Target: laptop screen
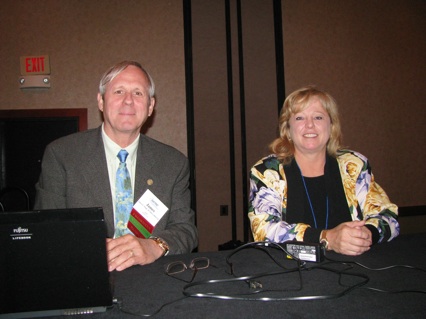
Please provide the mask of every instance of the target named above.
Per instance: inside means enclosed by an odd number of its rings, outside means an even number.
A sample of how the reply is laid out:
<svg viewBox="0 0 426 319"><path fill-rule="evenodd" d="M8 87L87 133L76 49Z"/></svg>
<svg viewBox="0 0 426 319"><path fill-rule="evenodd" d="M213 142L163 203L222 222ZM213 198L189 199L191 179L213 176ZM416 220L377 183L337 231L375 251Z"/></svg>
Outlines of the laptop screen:
<svg viewBox="0 0 426 319"><path fill-rule="evenodd" d="M102 208L78 208L74 209L41 210L21 212L10 212L0 213L0 317L19 318L102 312L112 305L112 297L107 266L106 247L106 228Z"/></svg>

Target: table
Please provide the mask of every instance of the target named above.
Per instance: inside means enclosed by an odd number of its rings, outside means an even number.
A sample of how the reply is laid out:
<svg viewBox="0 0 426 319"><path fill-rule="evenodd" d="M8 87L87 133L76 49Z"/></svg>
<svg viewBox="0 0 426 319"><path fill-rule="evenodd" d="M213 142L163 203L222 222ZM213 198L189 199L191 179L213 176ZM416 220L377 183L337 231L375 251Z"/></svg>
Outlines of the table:
<svg viewBox="0 0 426 319"><path fill-rule="evenodd" d="M369 270L357 266L348 272L359 274L370 280L364 286L355 289L340 298L315 300L269 301L226 300L210 298L184 297L183 292L186 283L165 274L164 270L167 264L179 260L188 264L195 257L209 257L212 266L197 272L194 282L234 278L230 275L226 258L233 251L218 251L220 252L200 253L164 257L149 266L135 266L122 272L111 273L114 284L114 297L121 300L123 308L129 311L142 314L148 314L157 310L164 304L183 298L164 307L154 318L257 318L424 318L426 313L426 293L415 293L411 292L392 294L368 290L364 287L373 287L385 290L419 290L426 291L426 271L400 267L379 271ZM341 286L337 274L314 268L319 265L328 266L325 260L323 263L310 263L307 267L312 269L301 272L304 287L299 291L295 291L299 286L299 273L295 272L257 278L264 288L291 289L269 294L276 297L326 295L339 293L350 285L367 280L363 277L343 276ZM409 265L426 269L426 233L400 236L391 242L373 246L371 250L361 256L353 257L344 256L328 251L326 257L335 260L360 263L372 268L379 268L394 265ZM262 250L247 247L232 256L231 260L235 267L236 275L241 276L281 270ZM233 292L249 292L248 284L243 281L214 284L197 285L186 290L204 293L213 292L220 294L229 294ZM90 315L90 318L117 318L134 317L121 312L116 305L105 313ZM283 257L282 252L276 249L268 249L274 257L279 258L286 267L293 268L296 263ZM188 270L176 276L182 279L190 280L192 272ZM343 269L342 265L338 264L329 266ZM252 295L249 297L260 297L260 295Z"/></svg>

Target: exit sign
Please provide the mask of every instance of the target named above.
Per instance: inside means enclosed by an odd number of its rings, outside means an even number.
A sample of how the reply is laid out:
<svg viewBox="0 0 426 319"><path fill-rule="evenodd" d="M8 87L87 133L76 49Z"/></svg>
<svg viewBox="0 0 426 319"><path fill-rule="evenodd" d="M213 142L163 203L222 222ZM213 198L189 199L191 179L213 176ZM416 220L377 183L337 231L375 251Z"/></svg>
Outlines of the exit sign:
<svg viewBox="0 0 426 319"><path fill-rule="evenodd" d="M20 63L21 75L43 75L50 74L50 65L49 56L47 55L44 55L40 56L21 56L20 59Z"/></svg>

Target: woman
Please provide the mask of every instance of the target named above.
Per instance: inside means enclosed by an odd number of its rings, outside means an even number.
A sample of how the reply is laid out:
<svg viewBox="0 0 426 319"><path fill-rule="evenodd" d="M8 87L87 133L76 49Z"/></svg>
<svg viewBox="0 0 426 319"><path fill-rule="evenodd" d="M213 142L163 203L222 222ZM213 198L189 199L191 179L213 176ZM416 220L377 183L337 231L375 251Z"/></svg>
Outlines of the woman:
<svg viewBox="0 0 426 319"><path fill-rule="evenodd" d="M307 87L298 90L289 95L285 101L279 120L279 128L280 136L269 145L272 154L256 163L251 170L251 182L249 216L255 241L271 241L280 243L290 240L323 243L327 250L333 250L339 253L349 255L359 255L369 250L372 244L391 240L399 235L399 225L397 221L398 209L396 205L391 203L385 192L375 181L367 158L357 152L341 149L341 132L336 103L330 95L313 87Z"/></svg>

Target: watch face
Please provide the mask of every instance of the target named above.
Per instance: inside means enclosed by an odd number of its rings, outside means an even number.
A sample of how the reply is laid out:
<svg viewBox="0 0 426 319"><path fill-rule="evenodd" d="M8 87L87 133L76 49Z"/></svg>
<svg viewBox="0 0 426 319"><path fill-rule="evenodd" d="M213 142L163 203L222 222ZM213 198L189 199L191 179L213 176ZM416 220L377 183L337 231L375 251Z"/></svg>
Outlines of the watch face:
<svg viewBox="0 0 426 319"><path fill-rule="evenodd" d="M168 247L167 243L159 238L157 240L161 247L162 247L166 250L168 250Z"/></svg>
<svg viewBox="0 0 426 319"><path fill-rule="evenodd" d="M162 238L155 237L151 237L151 239L153 239L163 250L163 256L167 255L169 252L169 247L166 242L161 239Z"/></svg>

